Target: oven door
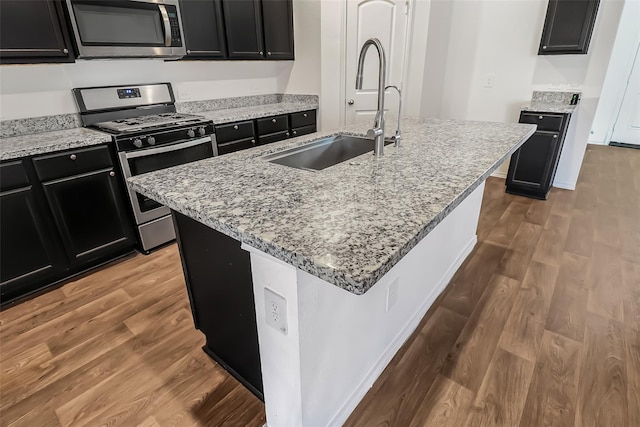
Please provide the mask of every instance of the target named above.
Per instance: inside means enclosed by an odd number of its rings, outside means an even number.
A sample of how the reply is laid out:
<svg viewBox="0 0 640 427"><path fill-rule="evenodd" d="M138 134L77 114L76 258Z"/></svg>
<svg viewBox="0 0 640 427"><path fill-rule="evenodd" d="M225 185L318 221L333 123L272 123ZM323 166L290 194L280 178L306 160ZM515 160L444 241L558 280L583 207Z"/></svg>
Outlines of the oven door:
<svg viewBox="0 0 640 427"><path fill-rule="evenodd" d="M186 54L186 48L183 43L183 35L180 18L178 0L66 0L79 58L153 57L178 58Z"/></svg>
<svg viewBox="0 0 640 427"><path fill-rule="evenodd" d="M119 152L120 163L125 179L134 176L211 157L216 154L215 142L210 135L202 138L160 147L131 152ZM139 225L166 215L170 214L169 208L129 188L129 197L137 224Z"/></svg>

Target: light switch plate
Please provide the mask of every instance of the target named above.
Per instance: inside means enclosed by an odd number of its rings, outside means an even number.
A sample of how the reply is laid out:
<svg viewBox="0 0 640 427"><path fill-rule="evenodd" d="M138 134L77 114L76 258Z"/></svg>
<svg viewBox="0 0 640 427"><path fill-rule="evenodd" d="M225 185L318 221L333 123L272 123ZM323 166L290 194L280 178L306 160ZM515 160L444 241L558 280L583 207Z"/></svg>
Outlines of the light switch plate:
<svg viewBox="0 0 640 427"><path fill-rule="evenodd" d="M276 293L270 289L265 287L265 309L266 323L286 335L287 335L288 331L286 298Z"/></svg>

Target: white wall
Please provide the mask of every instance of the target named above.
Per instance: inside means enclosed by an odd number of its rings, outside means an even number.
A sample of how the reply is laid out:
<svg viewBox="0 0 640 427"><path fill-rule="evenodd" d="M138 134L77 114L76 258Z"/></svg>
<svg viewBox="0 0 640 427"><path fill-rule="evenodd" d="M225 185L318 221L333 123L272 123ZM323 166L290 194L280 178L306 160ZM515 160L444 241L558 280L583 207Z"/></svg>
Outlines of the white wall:
<svg viewBox="0 0 640 427"><path fill-rule="evenodd" d="M71 64L0 65L0 119L10 119L76 112L77 108L71 93L73 87L95 86L169 81L173 84L178 101L220 98L260 94L289 93L319 94L319 0L294 0L294 37L296 61L167 61L151 59L111 60L80 60Z"/></svg>
<svg viewBox="0 0 640 427"><path fill-rule="evenodd" d="M589 143L606 145L610 142L614 124L618 114L626 86L633 64L634 54L640 42L640 28L638 24L640 17L640 1L626 1L623 9L617 36L615 41L605 79L590 134Z"/></svg>
<svg viewBox="0 0 640 427"><path fill-rule="evenodd" d="M620 0L601 0L588 55L537 56L537 52L547 6L547 0L454 0L433 0L431 14L422 108L422 115L472 120L517 122L521 105L530 101L532 90L581 90L583 94L579 113L572 118L575 123L574 133L567 136L556 178L556 184L568 187L575 185L586 146L597 103L601 92L623 4Z"/></svg>

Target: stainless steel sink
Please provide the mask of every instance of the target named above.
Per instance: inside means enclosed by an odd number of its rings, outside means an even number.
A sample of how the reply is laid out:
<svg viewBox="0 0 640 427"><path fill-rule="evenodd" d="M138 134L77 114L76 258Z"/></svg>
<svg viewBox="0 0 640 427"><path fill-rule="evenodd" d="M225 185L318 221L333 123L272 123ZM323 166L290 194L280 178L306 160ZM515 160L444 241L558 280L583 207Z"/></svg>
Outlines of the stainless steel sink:
<svg viewBox="0 0 640 427"><path fill-rule="evenodd" d="M308 144L263 157L270 162L305 170L318 171L348 160L374 150L374 140L365 138L346 135L338 135L330 137ZM393 141L385 141L385 146Z"/></svg>

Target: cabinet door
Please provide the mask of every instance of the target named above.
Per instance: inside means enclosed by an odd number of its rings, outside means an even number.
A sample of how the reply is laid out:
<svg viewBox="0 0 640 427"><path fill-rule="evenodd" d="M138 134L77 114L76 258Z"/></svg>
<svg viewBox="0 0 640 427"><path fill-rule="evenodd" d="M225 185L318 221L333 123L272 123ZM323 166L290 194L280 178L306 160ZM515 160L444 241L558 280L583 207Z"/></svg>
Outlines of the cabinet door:
<svg viewBox="0 0 640 427"><path fill-rule="evenodd" d="M507 185L520 188L527 190L540 190L543 194L539 194L544 197L550 185L550 175L554 165L553 159L558 147L559 141L559 132L538 131L513 154L507 179Z"/></svg>
<svg viewBox="0 0 640 427"><path fill-rule="evenodd" d="M226 57L226 44L222 14L222 9L220 0L180 0L180 9L187 52L186 59L195 59L222 58Z"/></svg>
<svg viewBox="0 0 640 427"><path fill-rule="evenodd" d="M264 38L266 59L294 60L293 30L292 0L262 0L262 9L264 29Z"/></svg>
<svg viewBox="0 0 640 427"><path fill-rule="evenodd" d="M539 50L539 54L583 54L587 53L593 27L595 22L599 0L550 0L549 3Z"/></svg>
<svg viewBox="0 0 640 427"><path fill-rule="evenodd" d="M0 5L0 58L3 63L71 62L73 62L72 49L61 6L59 2L51 0L1 0Z"/></svg>
<svg viewBox="0 0 640 427"><path fill-rule="evenodd" d="M42 207L38 204L32 186L0 193L0 254L0 292L0 302L4 303L38 288L42 281L64 270L66 261L60 252L59 242L55 237L52 224L48 223L45 218Z"/></svg>
<svg viewBox="0 0 640 427"><path fill-rule="evenodd" d="M264 57L262 19L261 5L259 0L223 0L223 7L225 23L225 27L228 50L228 57L236 59L260 59Z"/></svg>
<svg viewBox="0 0 640 427"><path fill-rule="evenodd" d="M116 175L113 168L109 168L44 183L43 187L56 223L61 233L67 254L71 261L72 267L110 255L126 246L134 246L133 234Z"/></svg>

